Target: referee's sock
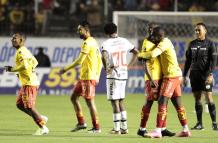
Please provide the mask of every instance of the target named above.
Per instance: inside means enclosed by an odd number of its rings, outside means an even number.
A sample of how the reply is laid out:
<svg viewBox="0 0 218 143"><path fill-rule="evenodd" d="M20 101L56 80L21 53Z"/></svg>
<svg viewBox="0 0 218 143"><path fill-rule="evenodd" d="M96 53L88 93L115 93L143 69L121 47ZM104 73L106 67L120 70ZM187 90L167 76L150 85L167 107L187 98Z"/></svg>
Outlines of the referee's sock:
<svg viewBox="0 0 218 143"><path fill-rule="evenodd" d="M198 102L196 102L195 105L195 107L197 118L198 123L202 124L202 116L203 108L202 103Z"/></svg>
<svg viewBox="0 0 218 143"><path fill-rule="evenodd" d="M208 106L211 119L213 123L216 122L216 108L214 103L208 103Z"/></svg>

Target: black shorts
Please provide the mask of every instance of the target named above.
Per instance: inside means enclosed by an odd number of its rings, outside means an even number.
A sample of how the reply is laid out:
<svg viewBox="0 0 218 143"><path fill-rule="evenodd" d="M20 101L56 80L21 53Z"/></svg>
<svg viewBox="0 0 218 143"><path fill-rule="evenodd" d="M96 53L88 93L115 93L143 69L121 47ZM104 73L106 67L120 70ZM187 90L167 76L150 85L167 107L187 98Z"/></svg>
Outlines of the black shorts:
<svg viewBox="0 0 218 143"><path fill-rule="evenodd" d="M192 89L193 92L198 91L203 91L212 92L213 84L214 83L208 84L205 83L207 76L207 74L201 71L191 71L190 74L190 81Z"/></svg>

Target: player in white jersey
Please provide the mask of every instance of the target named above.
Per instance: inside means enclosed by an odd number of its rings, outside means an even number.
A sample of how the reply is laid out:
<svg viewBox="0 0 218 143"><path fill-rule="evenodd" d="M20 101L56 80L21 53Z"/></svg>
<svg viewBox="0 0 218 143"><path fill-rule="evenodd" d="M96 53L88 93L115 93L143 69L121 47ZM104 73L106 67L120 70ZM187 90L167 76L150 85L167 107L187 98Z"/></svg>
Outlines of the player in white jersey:
<svg viewBox="0 0 218 143"><path fill-rule="evenodd" d="M128 67L133 65L136 62L137 58L138 51L127 39L120 37L118 37L117 32L117 26L113 23L109 23L105 25L104 30L105 34L109 37L108 38L107 40L103 42L102 47L102 56L103 64L107 74L106 87L107 85L107 99L111 101L112 106L113 110L113 117L114 127L111 131L112 134L126 134L128 133L127 122L127 114L124 107L123 102L123 101L125 97L125 91L126 81L128 77L128 70L127 72ZM128 63L127 58L128 52L132 53L132 57L130 61Z"/></svg>

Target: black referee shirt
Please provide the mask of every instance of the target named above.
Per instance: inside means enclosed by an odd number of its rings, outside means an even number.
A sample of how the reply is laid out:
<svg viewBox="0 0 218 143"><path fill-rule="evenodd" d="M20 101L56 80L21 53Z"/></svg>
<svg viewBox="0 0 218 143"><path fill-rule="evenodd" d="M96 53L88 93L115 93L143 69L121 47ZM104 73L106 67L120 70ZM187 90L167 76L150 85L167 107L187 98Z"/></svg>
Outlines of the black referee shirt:
<svg viewBox="0 0 218 143"><path fill-rule="evenodd" d="M186 52L186 59L184 69L183 76L186 76L188 72L189 68L191 70L195 70L200 71L206 74L207 75L213 72L214 69L216 65L217 54L216 52L217 50L213 42L210 40L206 38L205 40L200 40L196 39L190 42L189 46Z"/></svg>

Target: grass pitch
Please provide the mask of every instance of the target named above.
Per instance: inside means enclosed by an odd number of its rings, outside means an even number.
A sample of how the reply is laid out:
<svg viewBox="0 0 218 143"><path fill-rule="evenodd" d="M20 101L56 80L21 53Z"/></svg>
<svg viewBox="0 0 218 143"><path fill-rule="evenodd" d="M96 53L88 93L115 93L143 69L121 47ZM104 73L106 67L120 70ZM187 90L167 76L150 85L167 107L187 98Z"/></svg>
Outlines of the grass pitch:
<svg viewBox="0 0 218 143"><path fill-rule="evenodd" d="M143 143L147 142L152 143L156 143L160 142L165 143L218 143L218 132L212 130L210 117L208 113L203 113L203 121L205 129L204 131L192 131L192 137L188 138L169 137L165 137L161 139L149 139L140 137L136 135L139 125L141 108L144 103L144 96L141 94L129 94L126 98L125 103L128 115L128 120L129 134L125 135L112 135L108 132L113 128L112 115L112 110L110 102L107 101L105 95L100 95L96 96L96 103L99 113L99 117L102 129L102 133L98 134L88 134L86 129L75 133L70 132L70 129L77 123L73 108L71 104L68 96L38 96L37 101L37 107L40 113L49 117L47 125L50 130L50 134L43 136L33 136L30 134L34 133L37 128L32 119L15 108L15 96L0 96L0 143ZM196 117L194 112L194 98L190 95L183 95L183 102L186 108L189 125L191 128L196 122ZM168 111L167 124L168 129L174 132L179 132L181 128L176 112L171 103L169 103ZM156 103L154 103L148 123L148 130L151 131L155 128L156 115L157 109ZM81 102L88 126L88 129L92 127L89 112L82 97ZM214 101L218 107L218 96L214 96Z"/></svg>

